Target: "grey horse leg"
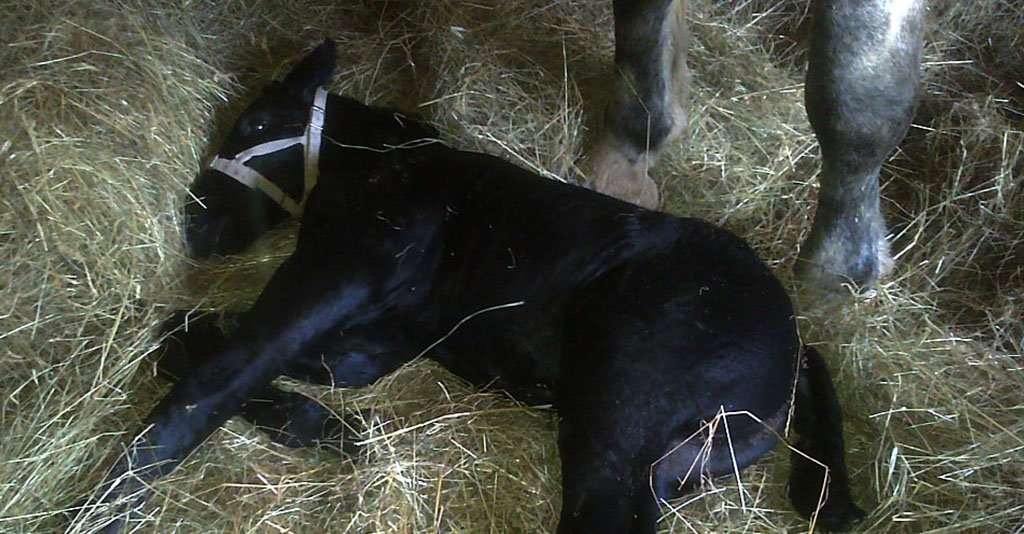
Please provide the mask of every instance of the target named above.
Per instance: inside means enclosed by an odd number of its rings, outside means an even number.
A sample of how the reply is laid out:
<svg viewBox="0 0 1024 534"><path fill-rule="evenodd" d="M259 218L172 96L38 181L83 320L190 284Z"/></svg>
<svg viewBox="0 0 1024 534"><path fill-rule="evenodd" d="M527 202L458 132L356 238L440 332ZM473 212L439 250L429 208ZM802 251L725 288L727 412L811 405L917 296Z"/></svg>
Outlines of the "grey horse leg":
<svg viewBox="0 0 1024 534"><path fill-rule="evenodd" d="M913 118L920 91L920 65L924 11L924 0L813 0L814 27L806 83L806 105L810 121L820 144L823 161L818 204L811 232L799 254L796 271L800 278L820 287L837 288L843 283L866 284L885 276L892 268L885 222L879 207L879 173L882 163L903 138Z"/></svg>

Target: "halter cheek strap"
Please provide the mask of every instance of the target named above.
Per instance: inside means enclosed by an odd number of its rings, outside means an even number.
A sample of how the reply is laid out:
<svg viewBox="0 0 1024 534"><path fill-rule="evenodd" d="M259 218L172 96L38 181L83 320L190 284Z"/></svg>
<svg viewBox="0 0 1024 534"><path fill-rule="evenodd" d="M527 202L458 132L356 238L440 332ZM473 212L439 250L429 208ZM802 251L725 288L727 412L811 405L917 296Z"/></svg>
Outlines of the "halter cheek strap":
<svg viewBox="0 0 1024 534"><path fill-rule="evenodd" d="M300 136L269 141L246 149L230 159L217 156L209 163L208 168L222 173L234 179L249 188L263 192L273 201L294 217L299 217L310 192L316 184L318 176L319 158L328 92L320 86L316 91L308 122L304 133ZM298 201L290 197L279 187L256 170L246 165L250 159L290 148L297 145L302 145L304 154L304 189Z"/></svg>

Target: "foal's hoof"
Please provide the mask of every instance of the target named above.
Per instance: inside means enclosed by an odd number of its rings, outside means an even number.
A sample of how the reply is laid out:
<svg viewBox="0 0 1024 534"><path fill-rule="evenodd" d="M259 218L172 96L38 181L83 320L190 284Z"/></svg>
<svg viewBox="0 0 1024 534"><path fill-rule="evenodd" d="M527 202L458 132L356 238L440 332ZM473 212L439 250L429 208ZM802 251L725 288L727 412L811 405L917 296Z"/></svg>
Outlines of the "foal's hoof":
<svg viewBox="0 0 1024 534"><path fill-rule="evenodd" d="M324 424L324 433L317 443L320 448L331 451L346 457L358 457L363 447L357 443L357 437L365 435L364 426L359 418L347 414L342 420L333 416Z"/></svg>
<svg viewBox="0 0 1024 534"><path fill-rule="evenodd" d="M828 532L845 532L850 530L853 525L860 521L866 516L865 512L858 507L848 498L839 498L830 496L818 512L815 524L815 531ZM808 511L798 510L804 517L809 518L816 508L812 506Z"/></svg>
<svg viewBox="0 0 1024 534"><path fill-rule="evenodd" d="M298 393L269 388L257 397L247 402L241 409L241 415L254 424L274 442L293 448L314 447L332 451L345 456L356 456L361 449L356 443L362 426L358 419L352 416L341 418L315 400Z"/></svg>
<svg viewBox="0 0 1024 534"><path fill-rule="evenodd" d="M591 151L583 165L583 173L586 178L585 187L622 200L650 209L656 209L660 202L657 185L647 174L648 160L645 156L631 157L616 143L606 135L597 144Z"/></svg>
<svg viewBox="0 0 1024 534"><path fill-rule="evenodd" d="M157 371L160 376L175 383L184 378L207 357L221 349L226 344L226 334L217 324L218 316L213 313L207 313L178 310L161 325L160 332L164 337L159 348L151 356L157 363Z"/></svg>

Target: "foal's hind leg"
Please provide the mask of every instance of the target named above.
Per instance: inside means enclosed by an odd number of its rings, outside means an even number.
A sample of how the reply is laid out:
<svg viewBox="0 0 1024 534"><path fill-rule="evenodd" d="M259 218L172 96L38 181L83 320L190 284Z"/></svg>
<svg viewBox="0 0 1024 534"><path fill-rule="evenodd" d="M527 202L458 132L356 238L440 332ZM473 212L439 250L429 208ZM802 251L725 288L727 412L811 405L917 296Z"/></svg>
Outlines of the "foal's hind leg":
<svg viewBox="0 0 1024 534"><path fill-rule="evenodd" d="M686 49L688 38L685 16L688 4L687 0L616 0L614 4L615 26L615 70L611 84L611 99L604 114L604 131L588 157L586 166L587 186L600 192L650 208L656 208L659 203L658 189L647 173L666 144L679 135L686 123L686 104L688 97L689 73L686 63Z"/></svg>
<svg viewBox="0 0 1024 534"><path fill-rule="evenodd" d="M643 459L647 452L636 442L642 442L647 433L640 413L598 413L596 417L585 417L567 398L559 403L560 412L563 416L559 429L559 448L562 470L562 507L557 534L587 534L595 532L627 532L635 534L654 534L660 514L655 496L650 488L648 467L654 458Z"/></svg>
<svg viewBox="0 0 1024 534"><path fill-rule="evenodd" d="M923 0L813 0L814 26L806 84L806 100L808 116L821 146L823 165L820 177L821 188L811 234L802 247L796 269L801 278L825 287L838 287L842 282L868 283L888 274L892 267L884 220L879 207L879 171L886 157L903 138L912 120L918 99L924 4Z"/></svg>

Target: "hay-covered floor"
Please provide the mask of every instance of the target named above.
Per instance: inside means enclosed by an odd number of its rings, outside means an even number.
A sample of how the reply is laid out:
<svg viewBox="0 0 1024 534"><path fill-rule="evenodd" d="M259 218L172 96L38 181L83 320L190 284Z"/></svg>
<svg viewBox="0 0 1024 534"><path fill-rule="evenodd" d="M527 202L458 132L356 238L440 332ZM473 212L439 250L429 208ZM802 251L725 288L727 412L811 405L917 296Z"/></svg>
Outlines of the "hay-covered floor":
<svg viewBox="0 0 1024 534"><path fill-rule="evenodd" d="M61 514L87 494L165 388L144 358L158 343L154 329L173 309L185 307L219 310L243 308L290 249L295 226L275 231L245 256L196 264L184 259L175 213L210 144L253 90L327 35L339 41L340 68L333 87L362 99L414 109L440 124L452 145L495 153L550 176L570 176L596 121L612 51L610 2L587 0L226 1L12 0L0 7L0 450L0 533L56 532L68 526ZM860 528L864 532L1024 533L1024 8L1010 0L933 3L926 52L924 99L908 139L884 169L884 196L898 262L896 274L875 290L835 302L803 296L803 335L830 358L844 404L855 495L872 512ZM420 362L367 389L342 392L287 383L341 411L360 410L372 428L366 456L353 463L322 451L286 449L272 444L244 422L232 421L157 489L138 532L352 533L461 532L553 532L559 507L559 472L552 414L473 390L429 363ZM787 284L798 245L809 230L816 190L817 150L802 108L802 63L806 37L805 0L726 2L695 0L691 16L694 81L691 126L654 173L666 192L666 210L716 221L750 239ZM664 530L678 533L807 532L784 498L787 455L777 452L743 474L742 485L718 480L701 495L665 510ZM88 533L88 521L71 529Z"/></svg>

